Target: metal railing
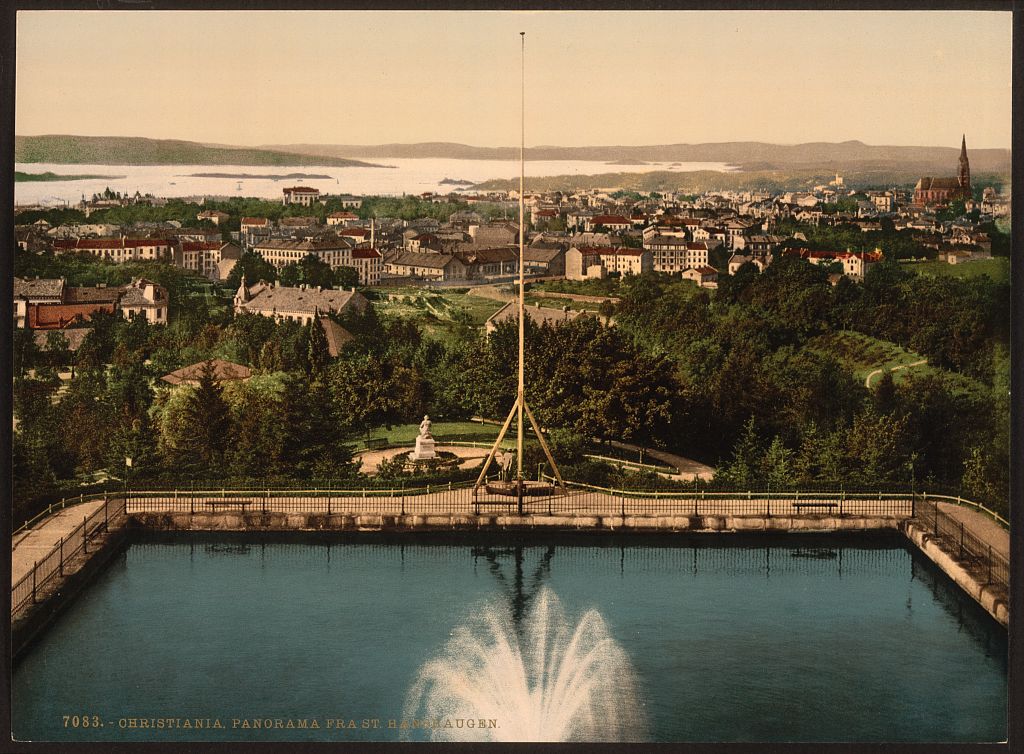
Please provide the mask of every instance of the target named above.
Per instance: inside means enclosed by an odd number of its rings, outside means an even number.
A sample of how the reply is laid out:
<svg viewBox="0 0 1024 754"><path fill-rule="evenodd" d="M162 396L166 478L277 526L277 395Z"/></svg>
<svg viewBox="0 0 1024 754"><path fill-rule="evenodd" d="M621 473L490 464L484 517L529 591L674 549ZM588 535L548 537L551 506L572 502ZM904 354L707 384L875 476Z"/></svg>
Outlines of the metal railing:
<svg viewBox="0 0 1024 754"><path fill-rule="evenodd" d="M58 544L41 559L35 562L32 569L12 585L12 617L28 604L37 602L44 588L55 577L64 577L67 564L81 552L88 554L90 543L100 532L107 533L111 525L118 526L125 518L126 508L124 499L119 498L115 500L105 500L103 505L88 516L83 516L82 523L77 526L68 534L60 539Z"/></svg>
<svg viewBox="0 0 1024 754"><path fill-rule="evenodd" d="M538 494L524 495L522 512L533 515L708 516L780 516L823 515L910 518L914 511L914 496L905 493L809 492L740 492L616 490L569 482L563 494L552 479L544 477L550 484ZM411 487L344 489L196 489L130 492L127 513L287 513L391 515L424 514L431 515L474 514L519 508L517 496L474 488L473 481Z"/></svg>
<svg viewBox="0 0 1024 754"><path fill-rule="evenodd" d="M961 521L940 510L934 498L943 497L930 495L917 502L914 518L922 527L931 532L941 548L971 572L973 576L985 586L993 585L1008 591L1010 567L1008 559L976 535ZM975 507L981 507L971 503Z"/></svg>
<svg viewBox="0 0 1024 754"><path fill-rule="evenodd" d="M39 598L43 588L56 576L63 576L69 561L83 551L88 553L90 540L135 513L284 513L370 515L440 515L517 512L520 501L515 495L499 494L467 481L414 487L401 486L351 489L182 489L130 491L127 497L79 496L79 502L104 498L104 505L88 516L12 587L12 615ZM632 516L810 516L913 518L932 531L946 549L987 583L1008 587L1009 561L957 520L939 510L935 500L944 496L897 493L841 491L824 492L718 491L663 491L619 490L572 482L562 492L551 477L542 477L551 484L539 494L523 495L522 512L531 515ZM980 505L958 498L948 499L980 510Z"/></svg>
<svg viewBox="0 0 1024 754"><path fill-rule="evenodd" d="M85 501L86 497L84 494L80 494L75 498L62 498L58 504L48 504L46 508L42 510L31 518L25 521L13 531L13 534L17 534L32 527L37 522L51 515L56 510L63 510L69 505L75 505L80 504Z"/></svg>
<svg viewBox="0 0 1024 754"><path fill-rule="evenodd" d="M1009 529L1009 521L996 512L979 503L967 500L959 496L946 495L927 493L922 493L923 497L927 499L936 499L972 508L988 516L1005 529Z"/></svg>

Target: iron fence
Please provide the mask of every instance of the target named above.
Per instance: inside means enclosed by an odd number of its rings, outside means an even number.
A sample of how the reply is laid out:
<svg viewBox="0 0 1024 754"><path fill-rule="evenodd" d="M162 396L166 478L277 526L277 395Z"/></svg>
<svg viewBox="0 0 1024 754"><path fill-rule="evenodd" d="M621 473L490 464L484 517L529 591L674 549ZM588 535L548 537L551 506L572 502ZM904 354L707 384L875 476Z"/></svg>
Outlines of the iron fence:
<svg viewBox="0 0 1024 754"><path fill-rule="evenodd" d="M119 526L125 518L126 510L125 501L121 498L114 500L105 499L104 504L91 514L82 517L82 523L78 524L70 533L60 539L58 544L42 558L34 563L32 569L12 585L12 617L28 604L37 602L43 590L54 577L63 577L68 563L81 552L88 554L90 543L100 532L107 533L111 525Z"/></svg>
<svg viewBox="0 0 1024 754"><path fill-rule="evenodd" d="M939 501L929 497L925 497L916 504L915 518L923 527L930 531L944 551L955 558L986 586L993 585L1008 591L1009 581L1009 561L990 544L977 537L963 522L939 509Z"/></svg>
<svg viewBox="0 0 1024 754"><path fill-rule="evenodd" d="M414 515L505 514L550 515L646 517L657 516L813 516L913 518L929 528L947 549L988 583L1008 587L1009 561L957 520L940 510L934 497L894 492L830 491L826 492L714 491L699 489L688 491L618 490L571 482L561 489L555 479L545 478L549 485L540 488L541 494L499 494L497 485L487 484L476 489L474 482L448 482L440 485L312 489L179 489L129 491L126 497L104 498L104 505L86 517L25 575L12 586L12 615L39 598L42 591L55 576L63 576L69 561L88 548L98 533L109 531L110 524L120 525L127 515L138 513L292 513L334 515ZM960 504L976 505L958 498Z"/></svg>
<svg viewBox="0 0 1024 754"><path fill-rule="evenodd" d="M407 487L343 489L202 489L133 491L129 494L127 513L277 513L393 515L423 514L430 515L501 513L522 512L529 515L662 516L796 516L816 515L907 518L913 516L914 496L905 493L855 492L769 492L749 490L742 492L616 490L568 482L563 491L554 481L541 488L542 494L532 494L500 493L490 484L474 490L474 482Z"/></svg>

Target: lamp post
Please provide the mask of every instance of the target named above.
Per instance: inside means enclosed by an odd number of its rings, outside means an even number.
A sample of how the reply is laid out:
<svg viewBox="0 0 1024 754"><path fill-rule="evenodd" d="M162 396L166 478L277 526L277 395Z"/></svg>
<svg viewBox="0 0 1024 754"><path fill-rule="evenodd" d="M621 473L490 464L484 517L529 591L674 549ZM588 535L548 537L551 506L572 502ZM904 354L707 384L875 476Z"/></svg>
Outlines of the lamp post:
<svg viewBox="0 0 1024 754"><path fill-rule="evenodd" d="M125 459L124 491L125 502L126 508L128 503L129 489L129 475L132 465L133 460L130 456L126 456Z"/></svg>

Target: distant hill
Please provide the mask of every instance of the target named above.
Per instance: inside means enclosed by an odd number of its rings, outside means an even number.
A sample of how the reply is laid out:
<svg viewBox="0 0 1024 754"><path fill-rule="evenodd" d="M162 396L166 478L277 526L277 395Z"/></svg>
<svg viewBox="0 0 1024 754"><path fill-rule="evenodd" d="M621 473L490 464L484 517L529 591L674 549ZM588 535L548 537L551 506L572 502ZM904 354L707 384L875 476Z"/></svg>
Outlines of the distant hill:
<svg viewBox="0 0 1024 754"><path fill-rule="evenodd" d="M214 147L190 141L151 139L136 137L95 137L64 135L45 135L41 136L15 136L15 163L28 163L131 165L175 165L179 164L208 165L287 166L384 167L357 160L330 155L309 156L258 148Z"/></svg>
<svg viewBox="0 0 1024 754"><path fill-rule="evenodd" d="M735 165L745 170L804 169L844 169L862 162L893 167L906 164L942 175L955 175L960 147L872 146L855 140L839 143L818 142L790 145L783 145L758 142L740 142L630 146L563 147L555 146L539 146L526 149L526 160L581 160L625 164L661 162L721 162ZM447 142L428 142L411 144L354 145L290 144L264 145L260 148L306 155L327 155L336 157L377 159L386 158L425 158L514 160L520 155L517 147L477 147ZM1009 173L1011 152L1007 149L969 149L972 170Z"/></svg>
<svg viewBox="0 0 1024 754"><path fill-rule="evenodd" d="M657 170L643 173L623 172L588 175L574 174L528 178L527 187L529 191L571 191L615 188L645 192L679 192L696 194L717 190L782 192L810 190L813 186L827 183L834 176L829 171L798 168L790 169L738 171L734 172L700 171L689 172ZM927 174L913 168L905 169L901 166L842 169L845 186L855 189L898 186L905 189L911 188L920 176ZM975 171L972 164L972 184L980 186L993 185L1004 187L1009 185L1009 173L992 173ZM474 189L480 191L505 191L518 189L518 179L495 179L475 185Z"/></svg>
<svg viewBox="0 0 1024 754"><path fill-rule="evenodd" d="M48 136L15 136L15 161L21 163L166 165L170 164L307 166L385 166L368 163L361 159L416 158L515 160L519 155L518 147L480 147L445 142L369 145L283 144L247 147L134 137ZM617 164L651 163L652 171L665 168L657 163L690 162L714 162L732 164L745 172L828 173L894 173L902 175L955 175L960 147L872 146L855 140L839 143L815 142L792 145L745 142L635 146L604 146L582 147L539 146L526 149L526 160L578 160ZM1006 149L972 149L968 146L972 173L1010 174L1010 151Z"/></svg>

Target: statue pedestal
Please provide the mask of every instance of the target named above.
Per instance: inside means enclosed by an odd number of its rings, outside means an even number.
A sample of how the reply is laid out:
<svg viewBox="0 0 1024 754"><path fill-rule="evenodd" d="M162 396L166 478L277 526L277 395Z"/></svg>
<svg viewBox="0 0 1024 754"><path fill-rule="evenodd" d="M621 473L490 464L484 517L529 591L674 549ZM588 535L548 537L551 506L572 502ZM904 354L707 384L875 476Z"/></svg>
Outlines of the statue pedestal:
<svg viewBox="0 0 1024 754"><path fill-rule="evenodd" d="M416 437L415 445L415 449L410 456L410 459L414 461L429 460L437 457L435 449L435 440L430 436L423 436L421 435Z"/></svg>

